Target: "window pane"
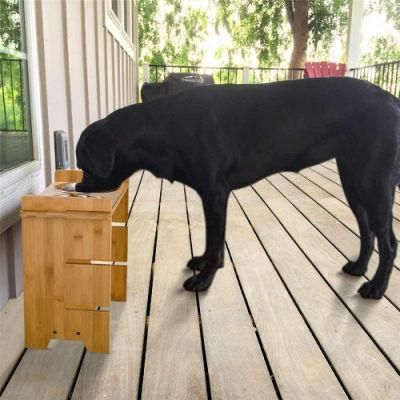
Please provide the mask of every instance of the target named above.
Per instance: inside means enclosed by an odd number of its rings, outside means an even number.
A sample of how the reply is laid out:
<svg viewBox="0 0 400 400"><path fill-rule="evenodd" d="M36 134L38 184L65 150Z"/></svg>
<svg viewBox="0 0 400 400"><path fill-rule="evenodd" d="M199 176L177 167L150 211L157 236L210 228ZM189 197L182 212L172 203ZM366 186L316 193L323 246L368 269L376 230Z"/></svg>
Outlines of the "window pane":
<svg viewBox="0 0 400 400"><path fill-rule="evenodd" d="M124 29L127 33L128 27L128 1L126 0L124 0Z"/></svg>
<svg viewBox="0 0 400 400"><path fill-rule="evenodd" d="M112 9L116 16L118 17L118 0L112 0Z"/></svg>
<svg viewBox="0 0 400 400"><path fill-rule="evenodd" d="M27 71L27 63L25 49L23 6L22 2L18 0L0 0L0 173L25 162L33 160L33 150L30 122Z"/></svg>

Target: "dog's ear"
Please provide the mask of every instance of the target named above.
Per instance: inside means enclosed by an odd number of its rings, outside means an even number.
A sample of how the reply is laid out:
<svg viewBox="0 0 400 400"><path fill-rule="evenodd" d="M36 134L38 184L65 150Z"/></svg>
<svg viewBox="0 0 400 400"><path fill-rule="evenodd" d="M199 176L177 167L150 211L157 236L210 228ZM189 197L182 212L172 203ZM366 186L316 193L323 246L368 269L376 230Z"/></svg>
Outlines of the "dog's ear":
<svg viewBox="0 0 400 400"><path fill-rule="evenodd" d="M85 169L90 173L101 178L107 178L113 169L115 161L115 146L110 134L106 128L101 127L92 131L85 139L80 147L79 155L77 154L79 161L80 167L85 170Z"/></svg>

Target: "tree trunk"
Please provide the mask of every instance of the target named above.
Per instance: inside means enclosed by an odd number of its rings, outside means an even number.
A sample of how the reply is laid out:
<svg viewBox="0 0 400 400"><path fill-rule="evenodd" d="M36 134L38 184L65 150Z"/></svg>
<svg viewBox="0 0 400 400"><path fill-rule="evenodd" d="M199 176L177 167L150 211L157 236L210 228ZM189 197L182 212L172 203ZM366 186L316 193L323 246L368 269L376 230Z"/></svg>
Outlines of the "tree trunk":
<svg viewBox="0 0 400 400"><path fill-rule="evenodd" d="M285 5L288 19L291 26L291 30L293 39L293 47L289 67L292 68L304 68L304 66L306 59L308 36L308 18L309 0L285 0Z"/></svg>

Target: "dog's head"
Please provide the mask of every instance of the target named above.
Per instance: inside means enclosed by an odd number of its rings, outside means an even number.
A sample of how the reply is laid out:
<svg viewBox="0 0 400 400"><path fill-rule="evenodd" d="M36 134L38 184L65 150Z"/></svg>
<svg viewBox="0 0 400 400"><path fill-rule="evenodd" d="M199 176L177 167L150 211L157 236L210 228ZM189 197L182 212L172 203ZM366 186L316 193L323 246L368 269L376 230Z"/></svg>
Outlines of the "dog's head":
<svg viewBox="0 0 400 400"><path fill-rule="evenodd" d="M118 188L122 181L116 170L116 147L113 136L106 124L102 121L97 121L85 129L81 135L76 148L77 167L83 170L83 177L82 181L76 185L76 190L83 192L96 192L114 190Z"/></svg>

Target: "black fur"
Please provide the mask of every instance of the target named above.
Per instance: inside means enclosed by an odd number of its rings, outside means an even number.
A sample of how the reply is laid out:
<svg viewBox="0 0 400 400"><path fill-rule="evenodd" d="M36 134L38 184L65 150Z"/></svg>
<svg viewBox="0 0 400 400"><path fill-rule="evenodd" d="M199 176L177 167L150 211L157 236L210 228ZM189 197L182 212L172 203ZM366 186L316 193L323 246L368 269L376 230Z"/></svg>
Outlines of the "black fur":
<svg viewBox="0 0 400 400"><path fill-rule="evenodd" d="M392 227L392 210L395 188L400 181L400 101L378 87L366 82L349 78L329 78L288 81L263 85L218 85L193 88L179 94L142 104L137 104L117 110L104 119L90 125L82 134L76 149L78 165L84 172L83 182L76 186L79 191L99 191L113 189L138 169L147 169L156 176L179 181L195 189L202 199L206 223L206 248L204 254L189 261L188 267L201 271L183 284L187 290L203 290L209 287L218 268L223 266L226 208L229 195L232 190L249 185L264 177L280 171L296 171L335 157L346 196L360 226L361 248L358 260L344 266L344 271L358 276L365 272L377 236L381 262L373 279L362 286L358 292L365 298L381 298L386 290L396 253L397 243Z"/></svg>

